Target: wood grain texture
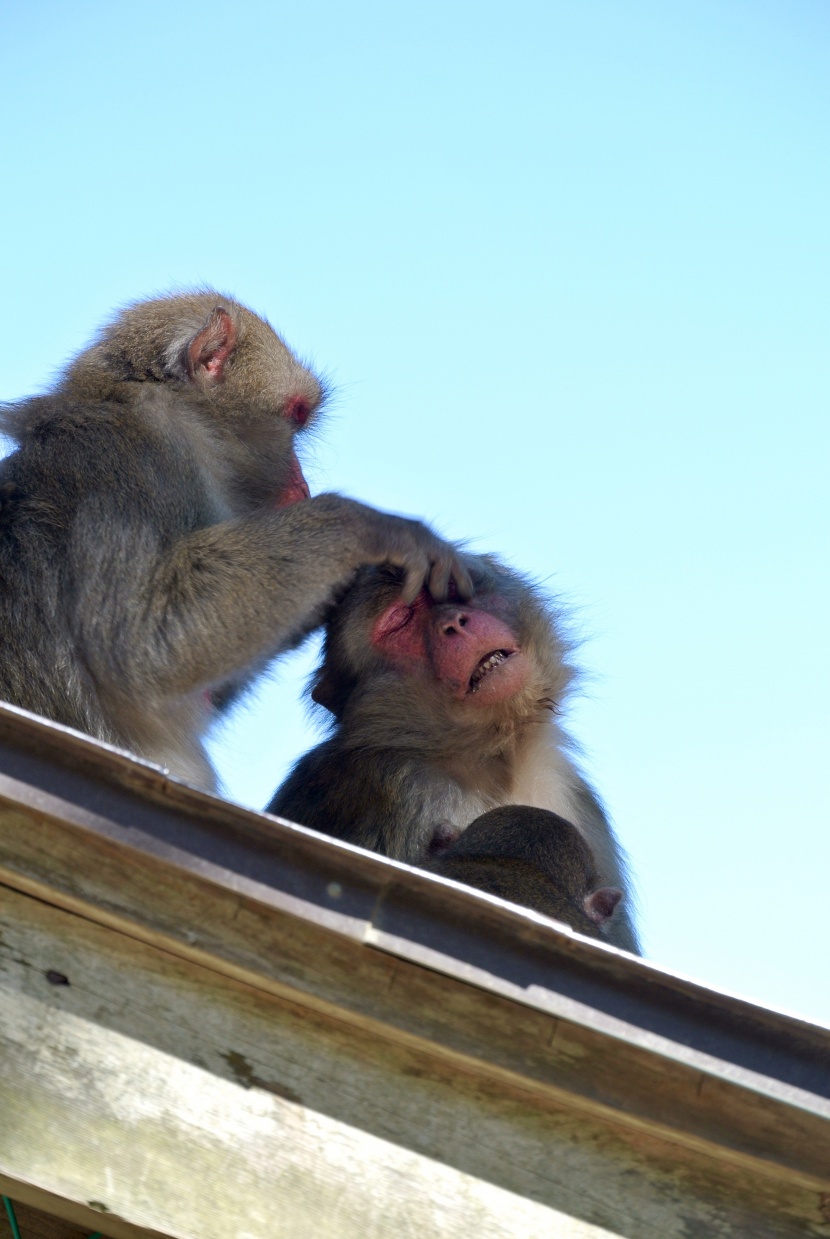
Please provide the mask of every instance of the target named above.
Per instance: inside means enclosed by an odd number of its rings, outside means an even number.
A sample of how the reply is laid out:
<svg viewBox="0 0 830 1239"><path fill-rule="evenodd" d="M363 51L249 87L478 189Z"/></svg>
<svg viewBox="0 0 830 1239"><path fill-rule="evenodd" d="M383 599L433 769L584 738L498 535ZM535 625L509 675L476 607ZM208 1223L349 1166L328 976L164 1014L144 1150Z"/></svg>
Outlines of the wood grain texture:
<svg viewBox="0 0 830 1239"><path fill-rule="evenodd" d="M56 816L0 800L0 877L20 888L226 974L404 1043L428 1044L454 1062L522 1084L529 1078L552 1096L647 1130L669 1128L676 1140L705 1149L711 1142L723 1157L760 1159L771 1173L796 1174L805 1186L826 1186L829 1103L770 1079L761 1091L740 1086L747 1074L699 1055L684 1063L685 1046L669 1057L609 1033L601 1013L589 1012L581 1023L574 1003L556 992L539 990L533 1007L520 985L479 986L469 965L461 970L467 983L363 945L371 925L358 934L353 917L345 933L265 902L266 893L239 889L240 882L174 868L153 855L80 830Z"/></svg>
<svg viewBox="0 0 830 1239"><path fill-rule="evenodd" d="M0 707L0 923L0 1187L15 1199L116 1239L134 1235L350 1238L466 1234L648 1239L819 1236L830 1233L830 1033L695 985L523 910L176 784L154 768L30 716Z"/></svg>
<svg viewBox="0 0 830 1239"><path fill-rule="evenodd" d="M764 1239L823 1234L817 1192L770 1178L551 1101L526 1080L524 1088L459 1067L435 1053L390 1041L24 896L4 890L0 912L0 1175L27 1188L20 1197L38 1203L38 1191L104 1213L112 1237L149 1232L206 1239L223 1236L422 1237L456 1234L656 1239L750 1235Z"/></svg>

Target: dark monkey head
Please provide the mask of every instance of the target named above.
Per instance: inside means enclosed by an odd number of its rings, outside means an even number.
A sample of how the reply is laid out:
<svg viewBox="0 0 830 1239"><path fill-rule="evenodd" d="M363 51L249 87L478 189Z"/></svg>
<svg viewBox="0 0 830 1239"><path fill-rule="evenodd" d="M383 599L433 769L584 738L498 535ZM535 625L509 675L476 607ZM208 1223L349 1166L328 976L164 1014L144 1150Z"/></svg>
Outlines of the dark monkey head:
<svg viewBox="0 0 830 1239"><path fill-rule="evenodd" d="M300 363L269 324L230 297L208 290L162 297L126 307L101 331L93 344L76 358L60 381L59 394L83 416L85 408L137 404L152 418L155 403L159 409L158 425L163 433L169 402L161 415L161 401L175 391L177 416L188 421L181 429L205 438L203 456L208 470L221 460L223 475L214 479L220 489L230 488L237 516L263 505L282 506L308 497L309 492L293 445L294 435L311 423L326 394L319 380ZM31 402L27 402L25 434L32 434L37 424Z"/></svg>
<svg viewBox="0 0 830 1239"><path fill-rule="evenodd" d="M385 567L362 569L354 585L333 611L327 628L324 658L313 685L312 697L344 724L339 733L343 741L356 747L364 743L369 729L376 744L380 735L390 747L410 747L421 753L466 752L471 760L488 755L488 737L498 747L533 723L544 720L561 703L573 674L567 662L567 648L557 630L549 603L541 599L530 584L489 556L462 556L476 587L473 601L436 603L425 591L409 606L401 600L401 575Z"/></svg>
<svg viewBox="0 0 830 1239"><path fill-rule="evenodd" d="M562 921L585 935L604 939L603 927L609 923L622 897L620 888L600 885L591 851L574 825L548 810L513 804L492 810L478 817L444 853L424 866L431 871Z"/></svg>

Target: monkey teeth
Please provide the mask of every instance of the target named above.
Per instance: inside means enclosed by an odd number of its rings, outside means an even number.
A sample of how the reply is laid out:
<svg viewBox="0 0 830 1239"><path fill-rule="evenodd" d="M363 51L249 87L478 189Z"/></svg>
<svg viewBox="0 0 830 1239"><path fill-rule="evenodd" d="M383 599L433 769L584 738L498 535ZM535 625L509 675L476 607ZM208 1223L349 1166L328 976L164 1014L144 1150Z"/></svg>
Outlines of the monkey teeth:
<svg viewBox="0 0 830 1239"><path fill-rule="evenodd" d="M475 692L485 675L497 666L507 661L510 656L510 651L500 650L496 650L487 656L479 663L470 679L470 691Z"/></svg>

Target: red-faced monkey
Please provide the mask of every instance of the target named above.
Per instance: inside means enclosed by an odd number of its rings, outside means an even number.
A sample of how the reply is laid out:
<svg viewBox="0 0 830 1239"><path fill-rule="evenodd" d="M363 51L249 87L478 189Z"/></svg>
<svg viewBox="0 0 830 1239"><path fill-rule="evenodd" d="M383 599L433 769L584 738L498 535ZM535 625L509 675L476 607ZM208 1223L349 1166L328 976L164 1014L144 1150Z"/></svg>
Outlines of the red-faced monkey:
<svg viewBox="0 0 830 1239"><path fill-rule="evenodd" d="M600 887L591 852L576 828L562 817L543 809L512 805L493 809L474 820L449 848L423 866L430 871L560 920L585 935L604 939L623 894L618 887Z"/></svg>
<svg viewBox="0 0 830 1239"><path fill-rule="evenodd" d="M0 464L0 698L159 762L197 785L213 790L216 780L201 744L216 700L227 701L277 654L299 641L320 622L325 609L362 564L396 563L405 574L407 595L444 599L451 577L468 589L469 580L454 551L419 523L384 514L333 493L310 498L293 443L314 418L324 396L320 381L294 356L268 323L229 297L203 291L141 302L119 314L66 370L49 393L3 407L0 431L16 440L17 449Z"/></svg>
<svg viewBox="0 0 830 1239"><path fill-rule="evenodd" d="M628 891L625 861L603 809L569 756L570 742L557 716L574 673L552 609L528 582L491 557L464 556L476 592L473 603L434 600L425 590L412 602L402 595L400 572L386 568L364 568L328 621L323 659L311 695L334 715L332 737L302 757L267 807L269 811L411 864L424 863L437 846L448 844L484 812L507 804L547 809L575 825L593 854L599 886ZM639 950L628 898L605 927L607 940L631 952Z"/></svg>

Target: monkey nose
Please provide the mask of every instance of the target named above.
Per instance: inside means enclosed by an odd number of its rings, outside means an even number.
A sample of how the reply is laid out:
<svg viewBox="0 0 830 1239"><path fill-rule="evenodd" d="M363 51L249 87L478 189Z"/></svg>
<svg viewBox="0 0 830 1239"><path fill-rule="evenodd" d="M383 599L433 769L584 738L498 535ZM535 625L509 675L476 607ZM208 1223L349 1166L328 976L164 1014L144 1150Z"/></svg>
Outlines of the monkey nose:
<svg viewBox="0 0 830 1239"><path fill-rule="evenodd" d="M441 634L447 636L457 635L466 628L469 622L469 613L459 610L450 617L445 618L440 622L439 627Z"/></svg>

